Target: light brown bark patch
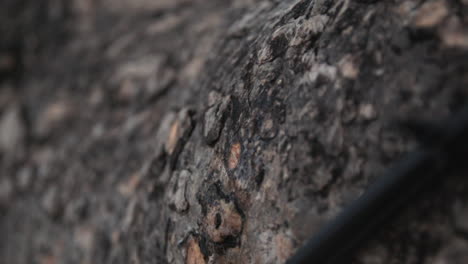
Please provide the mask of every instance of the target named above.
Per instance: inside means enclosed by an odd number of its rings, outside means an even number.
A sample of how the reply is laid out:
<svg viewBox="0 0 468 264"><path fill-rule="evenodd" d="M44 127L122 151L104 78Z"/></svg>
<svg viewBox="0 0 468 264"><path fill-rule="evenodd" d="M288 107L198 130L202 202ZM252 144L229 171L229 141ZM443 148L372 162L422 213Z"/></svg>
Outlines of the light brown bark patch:
<svg viewBox="0 0 468 264"><path fill-rule="evenodd" d="M187 253L186 260L186 264L205 264L206 262L203 254L198 243L195 239L191 238L187 246Z"/></svg>
<svg viewBox="0 0 468 264"><path fill-rule="evenodd" d="M290 238L286 236L283 234L279 234L275 236L276 253L278 258L281 263L283 263L292 255L293 251L293 244Z"/></svg>
<svg viewBox="0 0 468 264"><path fill-rule="evenodd" d="M179 128L179 123L180 122L176 121L171 125L170 131L168 137L166 148L167 148L166 150L168 154L172 154L174 150L178 140Z"/></svg>
<svg viewBox="0 0 468 264"><path fill-rule="evenodd" d="M459 48L468 49L468 31L457 18L453 18L448 21L444 27L440 29L440 35L444 45L450 48Z"/></svg>
<svg viewBox="0 0 468 264"><path fill-rule="evenodd" d="M419 10L413 22L414 26L424 28L428 28L433 27L441 23L448 15L449 11L446 5L445 1L431 1L423 5Z"/></svg>
<svg viewBox="0 0 468 264"><path fill-rule="evenodd" d="M355 62L355 59L350 55L346 55L339 63L339 67L342 74L345 78L351 79L355 79L358 77L359 73L360 72L358 67Z"/></svg>
<svg viewBox="0 0 468 264"><path fill-rule="evenodd" d="M228 165L229 169L233 169L236 168L239 162L241 153L241 147L240 143L236 143L231 146L230 155L228 161Z"/></svg>

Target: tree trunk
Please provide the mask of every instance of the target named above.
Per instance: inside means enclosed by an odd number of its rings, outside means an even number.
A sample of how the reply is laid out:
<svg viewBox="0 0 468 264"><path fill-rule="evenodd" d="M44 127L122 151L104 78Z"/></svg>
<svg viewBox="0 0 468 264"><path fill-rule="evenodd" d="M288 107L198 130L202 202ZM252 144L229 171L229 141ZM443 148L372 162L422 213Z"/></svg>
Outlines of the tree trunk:
<svg viewBox="0 0 468 264"><path fill-rule="evenodd" d="M73 0L2 0L0 8L0 228L3 238L0 244L0 263L284 263L304 241L358 196L394 162L418 145L414 138L395 125L395 121L408 119L439 120L457 111L466 101L468 91L468 0L374 0L235 0L229 1L201 0ZM468 263L468 183L464 178L446 174L442 183L422 199L414 201L360 249L348 263Z"/></svg>

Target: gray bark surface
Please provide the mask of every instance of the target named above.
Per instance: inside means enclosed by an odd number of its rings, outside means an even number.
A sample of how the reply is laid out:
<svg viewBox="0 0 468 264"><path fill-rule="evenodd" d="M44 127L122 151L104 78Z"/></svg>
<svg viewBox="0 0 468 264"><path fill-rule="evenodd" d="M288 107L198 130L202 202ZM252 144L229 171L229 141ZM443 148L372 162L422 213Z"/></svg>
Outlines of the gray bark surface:
<svg viewBox="0 0 468 264"><path fill-rule="evenodd" d="M437 120L450 116L466 102L468 91L468 2L464 0L397 0L383 1L361 0L239 0L225 1L203 0L101 0L49 1L3 0L0 4L0 213L0 263L283 263L309 237L359 195L390 165L418 145L413 137L394 125L396 121L410 118ZM417 263L468 263L468 183L463 175L447 174L436 188L421 199L414 201L358 252L348 263L378 264Z"/></svg>

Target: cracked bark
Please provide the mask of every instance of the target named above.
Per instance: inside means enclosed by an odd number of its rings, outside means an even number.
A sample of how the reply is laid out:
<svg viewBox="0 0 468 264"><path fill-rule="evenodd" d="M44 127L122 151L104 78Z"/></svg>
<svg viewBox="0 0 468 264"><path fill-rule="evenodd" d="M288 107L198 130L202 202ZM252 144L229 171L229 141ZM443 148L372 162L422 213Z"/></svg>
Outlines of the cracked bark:
<svg viewBox="0 0 468 264"><path fill-rule="evenodd" d="M394 121L410 118L437 120L450 115L466 102L468 82L468 1L398 1L317 0L155 1L31 1L5 0L0 7L0 70L0 229L5 238L0 243L1 263L282 263L310 236L364 190L386 167L417 145L412 137L394 125ZM468 185L461 175L446 175L440 185L393 220L354 256L353 263L464 263L468 260L467 221Z"/></svg>

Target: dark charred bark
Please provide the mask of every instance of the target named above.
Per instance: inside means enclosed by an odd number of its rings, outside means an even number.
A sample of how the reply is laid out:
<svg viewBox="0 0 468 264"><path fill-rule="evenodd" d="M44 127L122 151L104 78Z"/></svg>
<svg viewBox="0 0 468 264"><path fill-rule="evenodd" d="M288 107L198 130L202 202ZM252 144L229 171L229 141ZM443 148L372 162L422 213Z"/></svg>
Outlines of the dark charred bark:
<svg viewBox="0 0 468 264"><path fill-rule="evenodd" d="M433 121L444 119L465 105L468 93L468 2L464 0L403 1L313 0L239 0L227 1L195 0L129 0L49 1L5 0L0 3L0 227L3 238L0 243L0 263L282 263L327 221L360 195L387 167L418 145L414 137L395 124L410 119ZM349 263L464 263L468 260L468 184L462 173L449 173L425 196L413 201L355 254Z"/></svg>

